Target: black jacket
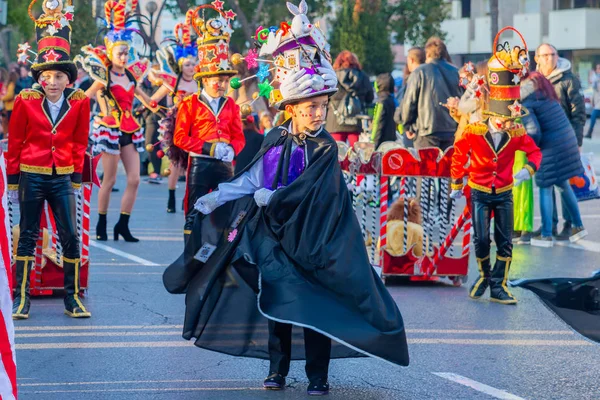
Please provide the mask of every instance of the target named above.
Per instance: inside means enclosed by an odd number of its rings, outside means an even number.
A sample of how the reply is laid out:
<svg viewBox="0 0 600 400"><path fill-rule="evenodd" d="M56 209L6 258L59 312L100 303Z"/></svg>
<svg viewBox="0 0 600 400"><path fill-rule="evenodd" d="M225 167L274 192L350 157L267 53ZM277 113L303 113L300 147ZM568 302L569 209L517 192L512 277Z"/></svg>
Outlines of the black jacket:
<svg viewBox="0 0 600 400"><path fill-rule="evenodd" d="M336 75L338 80L338 91L330 98L326 123L326 130L333 133L342 132L361 132L363 127L359 124L355 125L339 125L336 120L336 117L333 111L338 106L340 101L345 97L348 92L354 92L361 102L363 109L374 100L374 96L373 87L367 75L362 71L355 69L344 69L336 71Z"/></svg>
<svg viewBox="0 0 600 400"><path fill-rule="evenodd" d="M408 127L420 136L441 133L455 132L457 128L457 123L440 103L445 103L449 97L461 97L462 91L459 86L459 77L457 68L443 60L436 60L419 66L410 74L401 107L401 117L404 127Z"/></svg>
<svg viewBox="0 0 600 400"><path fill-rule="evenodd" d="M375 108L372 137L375 144L375 148L378 148L383 142L396 140L396 125L394 121L395 103L393 98L394 88L394 82L392 77L388 72L377 76L376 80L378 89L377 96L377 104Z"/></svg>
<svg viewBox="0 0 600 400"><path fill-rule="evenodd" d="M583 130L586 120L585 105L583 97L580 91L581 87L580 80L571 72L571 64L567 59L559 58L557 66L555 69L547 78L553 85L558 96L562 107L574 131L577 141L578 146L581 147L583 142Z"/></svg>
<svg viewBox="0 0 600 400"><path fill-rule="evenodd" d="M540 187L547 187L567 180L584 172L574 132L560 104L555 100L544 97L538 92L534 92L532 82L526 82L521 87L522 104L529 110L529 114L521 119L528 133L534 140L542 152L542 160L540 166L535 175L536 184Z"/></svg>
<svg viewBox="0 0 600 400"><path fill-rule="evenodd" d="M235 170L235 174L237 174L241 171L245 169L250 163L261 149L264 138L265 137L253 129L244 129L243 133L245 137L246 143L244 147L241 151L236 158Z"/></svg>

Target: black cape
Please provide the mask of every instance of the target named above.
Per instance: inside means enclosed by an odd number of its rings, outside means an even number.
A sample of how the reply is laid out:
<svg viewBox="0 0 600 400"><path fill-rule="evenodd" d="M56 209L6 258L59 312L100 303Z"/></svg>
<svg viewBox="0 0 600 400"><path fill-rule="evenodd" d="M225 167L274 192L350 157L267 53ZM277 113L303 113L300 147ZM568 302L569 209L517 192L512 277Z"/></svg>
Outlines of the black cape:
<svg viewBox="0 0 600 400"><path fill-rule="evenodd" d="M338 162L336 142L324 129L317 137L307 137L305 145L309 163L304 172L292 183L275 191L267 207L259 208L251 195L227 203L208 215L196 214L192 233L181 256L166 269L163 278L166 289L171 293L186 293L186 307L183 337L187 339L196 338L195 344L199 347L233 355L268 359L268 319L292 324L296 327L307 327L333 338L331 358L371 356L405 366L409 361L405 331L401 314L395 302L370 264L358 222ZM259 153L242 173L246 171L274 146L284 145L293 138L284 127L276 127L268 134ZM305 359L301 329L294 328L292 359Z"/></svg>
<svg viewBox="0 0 600 400"><path fill-rule="evenodd" d="M511 286L517 286L530 290L537 295L546 306L576 331L587 338L600 343L600 272L596 272L591 278L561 278L520 280L511 282Z"/></svg>

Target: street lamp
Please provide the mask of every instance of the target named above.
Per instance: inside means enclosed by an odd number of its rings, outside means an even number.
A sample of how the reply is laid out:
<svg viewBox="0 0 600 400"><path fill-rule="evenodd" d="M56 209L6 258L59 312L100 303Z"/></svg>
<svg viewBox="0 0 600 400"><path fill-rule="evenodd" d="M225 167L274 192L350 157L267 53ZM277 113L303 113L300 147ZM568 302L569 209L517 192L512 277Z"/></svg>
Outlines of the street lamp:
<svg viewBox="0 0 600 400"><path fill-rule="evenodd" d="M155 1L151 0L146 5L146 10L150 16L150 59L152 60L154 59L155 41L155 32L154 15L158 9L158 5Z"/></svg>

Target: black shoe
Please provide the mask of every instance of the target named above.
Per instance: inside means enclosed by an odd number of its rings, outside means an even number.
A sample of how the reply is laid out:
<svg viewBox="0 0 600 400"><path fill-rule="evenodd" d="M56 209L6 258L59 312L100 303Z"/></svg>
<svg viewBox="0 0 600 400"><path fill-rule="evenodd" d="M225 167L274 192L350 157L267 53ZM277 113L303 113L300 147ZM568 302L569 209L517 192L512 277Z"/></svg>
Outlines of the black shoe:
<svg viewBox="0 0 600 400"><path fill-rule="evenodd" d="M516 244L521 235L521 232L519 231L513 231L512 236L512 242Z"/></svg>
<svg viewBox="0 0 600 400"><path fill-rule="evenodd" d="M574 243L588 235L588 233L583 226L581 227L575 227L571 229L571 234L569 237L570 242Z"/></svg>
<svg viewBox="0 0 600 400"><path fill-rule="evenodd" d="M107 215L105 214L99 214L99 218L96 227L96 240L101 241L107 241Z"/></svg>
<svg viewBox="0 0 600 400"><path fill-rule="evenodd" d="M571 235L572 227L570 223L566 221L563 225L563 230L558 234L553 233L553 235L557 241L568 241Z"/></svg>
<svg viewBox="0 0 600 400"><path fill-rule="evenodd" d="M326 378L320 378L310 382L307 389L307 393L309 396L313 396L326 395L329 393L329 383L328 383Z"/></svg>
<svg viewBox="0 0 600 400"><path fill-rule="evenodd" d="M111 190L111 192L119 192L119 189L115 187L114 186Z"/></svg>
<svg viewBox="0 0 600 400"><path fill-rule="evenodd" d="M585 135L584 134L584 138L591 139L592 137L591 131L590 133L589 133Z"/></svg>
<svg viewBox="0 0 600 400"><path fill-rule="evenodd" d="M530 242L532 246L548 248L553 247L554 243L554 241L553 237L549 236L544 236L540 235L535 237L531 238Z"/></svg>
<svg viewBox="0 0 600 400"><path fill-rule="evenodd" d="M497 255L495 264L490 279L490 301L505 304L516 304L517 300L510 292L506 284L507 282L511 261L511 257L502 257Z"/></svg>
<svg viewBox="0 0 600 400"><path fill-rule="evenodd" d="M128 226L130 215L125 213L121 213L120 218L118 222L114 227L113 233L114 235L114 240L117 241L119 240L119 235L121 235L126 242L139 242L139 239L133 237L130 231Z"/></svg>
<svg viewBox="0 0 600 400"><path fill-rule="evenodd" d="M273 372L264 380L263 385L264 388L270 390L282 390L285 386L285 377L284 377L280 374L276 372Z"/></svg>
<svg viewBox="0 0 600 400"><path fill-rule="evenodd" d="M541 236L542 234L542 229L541 227L536 230L530 233L532 238L537 236ZM557 227L553 227L552 230L552 236L556 238L558 236L558 232Z"/></svg>
<svg viewBox="0 0 600 400"><path fill-rule="evenodd" d="M522 235L518 238L516 243L522 245L531 244L532 234L533 233L524 231L520 234Z"/></svg>
<svg viewBox="0 0 600 400"><path fill-rule="evenodd" d="M77 294L72 295L67 295L64 300L65 308L64 313L70 317L75 318L91 318L91 313L87 311L87 310L81 302Z"/></svg>
<svg viewBox="0 0 600 400"><path fill-rule="evenodd" d="M169 195L167 209L167 213L176 213L176 205L175 194L175 190L173 190L169 189Z"/></svg>
<svg viewBox="0 0 600 400"><path fill-rule="evenodd" d="M489 256L484 259L477 258L477 263L480 274L480 276L477 280L471 287L469 293L470 298L477 299L484 295L486 291L490 284L490 270L491 268Z"/></svg>
<svg viewBox="0 0 600 400"><path fill-rule="evenodd" d="M29 317L30 303L30 299L28 294L22 297L19 293L14 299L12 311L12 316L13 320L17 320L28 319Z"/></svg>
<svg viewBox="0 0 600 400"><path fill-rule="evenodd" d="M186 177L187 176L183 175L178 178L178 182L186 182Z"/></svg>

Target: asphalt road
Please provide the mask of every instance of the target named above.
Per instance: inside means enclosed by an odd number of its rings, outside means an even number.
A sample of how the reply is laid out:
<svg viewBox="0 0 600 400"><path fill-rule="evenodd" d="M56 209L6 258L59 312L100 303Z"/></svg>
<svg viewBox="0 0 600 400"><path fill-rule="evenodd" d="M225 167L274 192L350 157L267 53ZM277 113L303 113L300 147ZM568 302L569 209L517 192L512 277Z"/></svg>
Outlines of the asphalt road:
<svg viewBox="0 0 600 400"><path fill-rule="evenodd" d="M62 297L34 298L30 320L15 322L20 399L294 399L305 398L306 381L303 362L294 362L285 392L267 392L262 389L262 380L268 372L267 361L236 358L199 349L181 338L184 297L169 295L163 288L161 276L166 265L178 256L183 246L181 231L183 213L165 214L167 186L144 184L140 186L139 198L131 218L133 233L141 239L141 243L104 242L91 248L92 266L89 291L85 302L94 316L88 320L74 320L63 315ZM389 287L403 314L408 332L411 365L405 369L372 359L332 361L330 377L332 399L600 399L600 346L584 340L555 317L530 292L513 289L520 302L516 307L468 299L466 286L458 288L439 283L431 284L400 283ZM516 245L511 278L566 276L587 276L599 267L600 239L600 201L581 203L583 218L590 234L581 245L546 249ZM109 227L118 219L120 192L115 194L109 210ZM600 139L586 141L586 149L600 148ZM477 274L473 258L469 278L474 279ZM122 175L116 185L123 188L124 180ZM96 219L94 198L92 226ZM177 194L180 200L184 189L180 187Z"/></svg>

